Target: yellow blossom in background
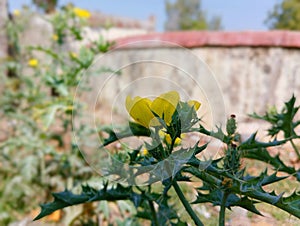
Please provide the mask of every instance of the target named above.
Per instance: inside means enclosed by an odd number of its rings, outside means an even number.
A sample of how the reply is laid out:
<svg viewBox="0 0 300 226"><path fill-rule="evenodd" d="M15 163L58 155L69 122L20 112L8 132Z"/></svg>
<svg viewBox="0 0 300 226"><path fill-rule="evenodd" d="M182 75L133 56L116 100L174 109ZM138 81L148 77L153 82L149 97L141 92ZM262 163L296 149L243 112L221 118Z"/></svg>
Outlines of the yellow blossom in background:
<svg viewBox="0 0 300 226"><path fill-rule="evenodd" d="M58 36L57 34L53 34L52 37L53 40L56 41L57 41L59 37Z"/></svg>
<svg viewBox="0 0 300 226"><path fill-rule="evenodd" d="M140 152L142 156L145 156L149 154L148 150L145 148L140 151Z"/></svg>
<svg viewBox="0 0 300 226"><path fill-rule="evenodd" d="M77 17L87 19L91 16L91 13L87 10L86 10L79 8L75 7L74 9L73 7L73 11Z"/></svg>
<svg viewBox="0 0 300 226"><path fill-rule="evenodd" d="M74 52L70 52L69 54L71 58L77 58L79 56Z"/></svg>
<svg viewBox="0 0 300 226"><path fill-rule="evenodd" d="M28 65L31 67L37 67L39 62L38 61L37 59L33 58L28 61Z"/></svg>
<svg viewBox="0 0 300 226"><path fill-rule="evenodd" d="M41 108L34 107L32 113L32 118L36 121L38 121L42 114L43 114L43 110L39 109Z"/></svg>
<svg viewBox="0 0 300 226"><path fill-rule="evenodd" d="M13 15L17 17L17 16L21 16L19 15L21 14L19 10L14 10L13 13Z"/></svg>

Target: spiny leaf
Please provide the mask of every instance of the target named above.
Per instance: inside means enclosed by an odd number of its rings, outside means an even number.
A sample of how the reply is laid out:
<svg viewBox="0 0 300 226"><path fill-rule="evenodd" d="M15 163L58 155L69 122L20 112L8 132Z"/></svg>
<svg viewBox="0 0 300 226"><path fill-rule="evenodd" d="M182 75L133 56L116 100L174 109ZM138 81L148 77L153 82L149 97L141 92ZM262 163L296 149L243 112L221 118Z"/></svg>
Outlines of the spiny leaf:
<svg viewBox="0 0 300 226"><path fill-rule="evenodd" d="M283 193L279 194L281 195L276 195L274 191L269 193L264 191L262 188L253 187L256 189L245 190L235 187L231 189L240 194L263 202L268 203L277 207L299 218L300 218L300 207L299 209L300 201L299 203L300 196L296 194L293 195L290 200L288 199L287 198L285 203L285 198L283 198Z"/></svg>
<svg viewBox="0 0 300 226"><path fill-rule="evenodd" d="M199 154L200 153L207 148L208 144L209 143L204 144L204 145L199 147L198 145L199 143L198 141L194 148L195 149L194 154L195 155Z"/></svg>
<svg viewBox="0 0 300 226"><path fill-rule="evenodd" d="M238 206L243 208L256 214L261 215L262 215L256 208L254 205L254 204L259 202L248 199L248 197L244 196L235 203L234 206Z"/></svg>
<svg viewBox="0 0 300 226"><path fill-rule="evenodd" d="M89 196L84 194L78 195L76 196L69 191L67 190L63 191L65 192L58 193L54 193L52 194L55 199L54 200L52 203L42 204L41 205L41 210L40 214L33 220L37 220L45 216L52 214L54 211L65 208L65 207L78 204L85 203L89 198ZM60 199L60 195L59 197L58 194L65 195L70 197L73 196L73 201L72 199L71 203Z"/></svg>
<svg viewBox="0 0 300 226"><path fill-rule="evenodd" d="M239 150L247 150L255 148L264 148L268 147L277 146L286 143L286 140L279 141L275 140L270 142L264 143L266 142L260 142L256 140L256 137L257 133L253 133L248 139L239 145Z"/></svg>
<svg viewBox="0 0 300 226"><path fill-rule="evenodd" d="M33 220L37 220L52 213L58 209L62 209L69 206L90 202L104 200L110 201L123 200L131 200L134 204L138 204L137 200L139 195L133 192L131 188L126 188L118 184L115 188L107 189L105 185L104 188L98 191L88 186L83 186L81 194L75 194L68 190L58 193L53 193L54 201L50 203L44 204L41 205L41 213Z"/></svg>
<svg viewBox="0 0 300 226"><path fill-rule="evenodd" d="M251 115L250 116L254 118L261 119L271 123L271 127L267 130L270 136L275 136L281 131L285 132L284 133L285 138L289 138L295 135L296 135L295 130L295 128L299 125L299 121L293 122L295 116L299 109L299 106L295 106L296 99L294 95L293 95L291 99L287 102L286 102L284 107L282 108L281 112L278 112L276 108L272 108L269 112L265 113L265 115L261 116L255 113Z"/></svg>
<svg viewBox="0 0 300 226"><path fill-rule="evenodd" d="M287 197L283 197L282 199L283 203L288 204L290 204L294 206L299 209L300 209L300 198L299 191L297 192L298 191L294 191L291 195Z"/></svg>
<svg viewBox="0 0 300 226"><path fill-rule="evenodd" d="M105 146L119 140L120 139L132 136L145 136L149 137L151 135L151 131L148 129L136 123L130 122L129 123L129 127L127 127L120 132L116 133L111 129L109 128L105 128L105 133L106 131L109 135L110 136L106 139L104 141L102 146Z"/></svg>
<svg viewBox="0 0 300 226"><path fill-rule="evenodd" d="M231 140L231 138L224 133L221 128L222 127L217 127L217 131L211 131L207 130L201 125L200 124L200 128L194 129L191 130L197 132L207 135L208 136L210 136L216 138L227 144L229 144Z"/></svg>
<svg viewBox="0 0 300 226"><path fill-rule="evenodd" d="M241 207L256 214L261 215L263 215L255 208L254 204L259 202L253 201L251 200L246 197L241 198L235 194L232 193L228 195L225 206L229 209L232 207L237 206ZM211 203L216 206L220 206L222 202L223 196L224 194L222 190L215 190L207 194L205 194L198 192L198 194L197 199L191 204L203 203L207 203L207 202Z"/></svg>
<svg viewBox="0 0 300 226"><path fill-rule="evenodd" d="M192 156L187 163L189 165L194 167L188 167L184 168L184 171L188 172L198 177L197 173L198 173L205 170L215 177L220 178L220 176L231 177L233 176L229 174L222 168L218 167L218 164L223 158L216 159L214 160L200 161L197 157L193 156Z"/></svg>
<svg viewBox="0 0 300 226"><path fill-rule="evenodd" d="M300 181L299 171L296 172L296 170L294 168L286 166L281 160L279 157L279 155L277 155L274 157L270 156L269 152L264 148L252 148L254 149L244 150L242 148L242 156L245 158L254 159L262 161L272 165L274 168L274 170L285 172L289 174L294 176Z"/></svg>
<svg viewBox="0 0 300 226"><path fill-rule="evenodd" d="M247 175L243 177L244 182L245 181L244 185L253 187L254 186L259 187L267 185L284 179L288 177L289 176L277 177L276 174L277 172L272 173L274 174L268 175L267 173L267 169L258 176L253 176Z"/></svg>
<svg viewBox="0 0 300 226"><path fill-rule="evenodd" d="M222 201L222 191L220 190L215 190L211 192L210 192L207 194L202 193L198 192L198 194L196 200L192 202L192 204L203 203L211 203L215 206L220 205Z"/></svg>

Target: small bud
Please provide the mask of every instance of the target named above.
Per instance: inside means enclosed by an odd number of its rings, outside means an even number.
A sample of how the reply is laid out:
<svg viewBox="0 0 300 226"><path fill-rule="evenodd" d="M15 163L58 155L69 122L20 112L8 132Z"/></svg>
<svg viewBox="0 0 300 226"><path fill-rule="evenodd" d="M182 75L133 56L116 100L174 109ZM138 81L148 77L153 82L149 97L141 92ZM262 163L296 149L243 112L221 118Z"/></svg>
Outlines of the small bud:
<svg viewBox="0 0 300 226"><path fill-rule="evenodd" d="M237 148L237 145L236 144L232 144L230 145L234 148Z"/></svg>
<svg viewBox="0 0 300 226"><path fill-rule="evenodd" d="M145 156L149 154L148 150L145 148L140 151L142 156Z"/></svg>
<svg viewBox="0 0 300 226"><path fill-rule="evenodd" d="M227 121L226 129L227 133L229 136L235 134L237 128L236 124L235 115L231 115L231 119L230 117Z"/></svg>

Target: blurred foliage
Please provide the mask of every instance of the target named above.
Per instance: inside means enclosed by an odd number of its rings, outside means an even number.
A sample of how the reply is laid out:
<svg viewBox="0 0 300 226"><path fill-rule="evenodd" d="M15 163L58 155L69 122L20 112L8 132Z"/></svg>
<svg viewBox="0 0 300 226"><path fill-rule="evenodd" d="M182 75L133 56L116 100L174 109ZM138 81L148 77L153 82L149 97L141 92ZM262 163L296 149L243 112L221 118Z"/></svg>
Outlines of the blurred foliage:
<svg viewBox="0 0 300 226"><path fill-rule="evenodd" d="M54 13L58 3L58 0L32 0L33 4L35 4L38 8L42 9L45 13Z"/></svg>
<svg viewBox="0 0 300 226"><path fill-rule="evenodd" d="M167 20L165 24L165 28L167 31L186 30L222 30L222 24L220 16L215 16L209 19L206 12L202 10L201 4L201 0L176 0L175 2L171 2L167 0L165 3L166 12L167 16Z"/></svg>
<svg viewBox="0 0 300 226"><path fill-rule="evenodd" d="M77 114L84 105L73 102L74 94L82 75L82 71L90 66L98 54L108 51L111 45L102 38L97 41L88 43L89 47L83 46L78 51L70 49L68 42L79 41L83 39L82 32L87 20L77 15L72 6L67 6L46 18L52 26L54 31L53 35L49 34L50 47L36 46L33 42L32 46L21 46L20 40L27 25L35 13L26 8L14 12L11 20L7 21L6 31L9 39L9 57L1 66L1 80L0 113L1 117L0 162L0 224L5 225L31 212L40 203L48 200L52 192L71 187L93 178L95 174L83 159L76 145L72 140L71 127L72 113ZM93 131L88 128L82 128L82 134L87 134Z"/></svg>
<svg viewBox="0 0 300 226"><path fill-rule="evenodd" d="M267 18L265 22L270 29L287 30L300 30L300 1L296 0L283 0L279 3L275 4L274 8L269 12Z"/></svg>

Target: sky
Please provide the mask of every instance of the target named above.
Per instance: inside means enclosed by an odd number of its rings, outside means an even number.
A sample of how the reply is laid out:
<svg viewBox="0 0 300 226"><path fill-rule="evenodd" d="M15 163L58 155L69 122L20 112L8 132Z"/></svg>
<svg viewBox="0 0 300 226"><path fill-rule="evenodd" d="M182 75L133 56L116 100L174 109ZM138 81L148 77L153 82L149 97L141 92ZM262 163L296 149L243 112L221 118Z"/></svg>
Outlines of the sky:
<svg viewBox="0 0 300 226"><path fill-rule="evenodd" d="M249 30L268 30L264 22L268 13L279 0L202 0L202 8L206 11L208 16L216 15L221 16L224 30L232 31ZM164 31L164 24L166 20L164 0L149 0L151 1L134 0L71 0L76 6L93 11L97 10L106 14L116 15L138 19L145 20L151 15L155 15L156 19L156 31ZM19 9L23 4L31 5L31 0L9 0L10 9ZM71 1L69 0L59 0L59 4L63 5Z"/></svg>

